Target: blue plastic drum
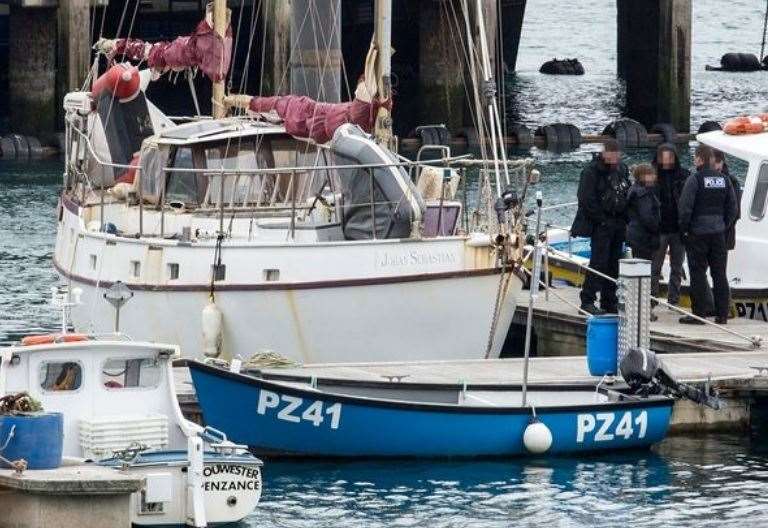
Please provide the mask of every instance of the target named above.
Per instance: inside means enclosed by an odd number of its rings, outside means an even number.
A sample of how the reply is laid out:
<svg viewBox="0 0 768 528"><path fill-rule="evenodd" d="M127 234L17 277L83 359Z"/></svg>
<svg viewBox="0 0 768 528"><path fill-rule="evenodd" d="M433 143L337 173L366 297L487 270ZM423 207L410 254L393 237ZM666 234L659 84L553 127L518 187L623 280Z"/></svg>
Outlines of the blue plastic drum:
<svg viewBox="0 0 768 528"><path fill-rule="evenodd" d="M617 371L618 329L618 317L614 315L606 316L592 316L587 319L587 330L586 341L587 363L590 375L594 376L615 375Z"/></svg>
<svg viewBox="0 0 768 528"><path fill-rule="evenodd" d="M20 459L26 460L29 469L54 469L60 466L62 462L63 440L63 415L59 413L36 413L28 415L16 415L0 416L0 455L6 459L13 461ZM0 460L0 469L9 467Z"/></svg>

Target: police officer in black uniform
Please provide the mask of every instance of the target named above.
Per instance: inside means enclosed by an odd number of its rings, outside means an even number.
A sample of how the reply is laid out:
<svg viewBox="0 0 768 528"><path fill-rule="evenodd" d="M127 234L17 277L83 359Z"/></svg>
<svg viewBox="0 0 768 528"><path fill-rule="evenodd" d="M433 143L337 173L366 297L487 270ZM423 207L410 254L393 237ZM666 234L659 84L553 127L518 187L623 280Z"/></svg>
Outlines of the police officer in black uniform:
<svg viewBox="0 0 768 528"><path fill-rule="evenodd" d="M685 241L691 284L691 296L694 314L700 317L707 317L707 301L709 285L706 274L708 267L712 278L716 323L726 325L729 306L729 289L726 272L727 258L726 231L735 221L737 212L735 191L729 178L713 169L714 161L713 149L705 145L699 145L695 152L694 163L697 169L686 181L679 200L679 224ZM685 324L703 324L688 315L679 320Z"/></svg>
<svg viewBox="0 0 768 528"><path fill-rule="evenodd" d="M610 140L605 143L603 152L592 160L582 171L578 190L578 209L572 228L572 235L577 236L587 236L591 238L591 248L590 267L613 278L618 278L619 260L622 256L627 226L627 198L631 183L627 166L621 162L621 151L618 143L614 140ZM617 309L616 287L615 283L588 272L581 291L581 308L591 314L615 313ZM595 306L598 290L600 294L600 309Z"/></svg>

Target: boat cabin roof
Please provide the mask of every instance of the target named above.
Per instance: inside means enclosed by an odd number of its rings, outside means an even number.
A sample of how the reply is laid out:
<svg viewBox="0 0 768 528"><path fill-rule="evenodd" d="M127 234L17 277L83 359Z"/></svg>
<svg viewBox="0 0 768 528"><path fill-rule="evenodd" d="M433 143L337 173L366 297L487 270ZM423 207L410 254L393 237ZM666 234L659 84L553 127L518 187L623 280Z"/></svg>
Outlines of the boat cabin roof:
<svg viewBox="0 0 768 528"><path fill-rule="evenodd" d="M762 133L739 135L732 135L726 134L722 131L713 131L697 135L697 140L702 143L731 155L748 161L768 159L768 133Z"/></svg>
<svg viewBox="0 0 768 528"><path fill-rule="evenodd" d="M205 142L212 142L235 138L241 138L269 134L286 134L284 126L261 121L242 118L224 118L226 119L204 120L181 124L177 126L163 130L156 135L157 143L163 145L184 145Z"/></svg>

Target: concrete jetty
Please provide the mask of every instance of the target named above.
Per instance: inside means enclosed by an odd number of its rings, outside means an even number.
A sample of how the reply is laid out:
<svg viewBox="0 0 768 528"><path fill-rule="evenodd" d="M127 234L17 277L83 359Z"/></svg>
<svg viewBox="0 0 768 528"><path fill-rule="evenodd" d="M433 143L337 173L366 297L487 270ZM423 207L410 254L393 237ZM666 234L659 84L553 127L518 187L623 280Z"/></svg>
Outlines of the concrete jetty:
<svg viewBox="0 0 768 528"><path fill-rule="evenodd" d="M65 465L57 469L47 470L28 470L19 475L12 470L0 469L0 528L59 528L109 526L114 528L131 526L131 494L140 490L143 484L143 478L96 465Z"/></svg>

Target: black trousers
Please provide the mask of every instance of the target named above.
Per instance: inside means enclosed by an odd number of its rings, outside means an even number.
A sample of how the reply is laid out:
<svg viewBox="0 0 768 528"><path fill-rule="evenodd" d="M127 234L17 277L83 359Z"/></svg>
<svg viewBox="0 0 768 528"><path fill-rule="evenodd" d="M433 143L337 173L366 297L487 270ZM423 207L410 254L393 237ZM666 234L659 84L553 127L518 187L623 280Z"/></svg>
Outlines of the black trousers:
<svg viewBox="0 0 768 528"><path fill-rule="evenodd" d="M710 298L710 288L706 273L709 267L713 285L711 292L714 302L715 316L726 318L729 310L729 288L726 271L727 261L727 247L724 233L705 235L689 235L685 243L691 284L691 294L693 313L704 318L711 309Z"/></svg>
<svg viewBox="0 0 768 528"><path fill-rule="evenodd" d="M622 222L608 222L595 227L591 239L591 248L590 267L611 277L618 278L619 266L619 261L623 253L623 245L626 233L626 225ZM617 303L615 283L591 273L587 272L580 296L582 305L594 304L599 290L600 294L600 304L603 309L615 309Z"/></svg>

